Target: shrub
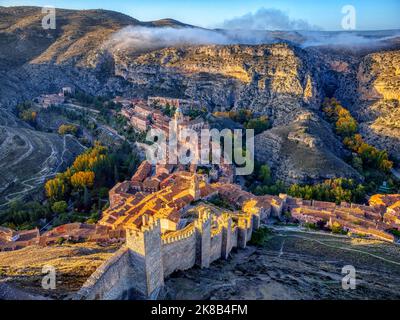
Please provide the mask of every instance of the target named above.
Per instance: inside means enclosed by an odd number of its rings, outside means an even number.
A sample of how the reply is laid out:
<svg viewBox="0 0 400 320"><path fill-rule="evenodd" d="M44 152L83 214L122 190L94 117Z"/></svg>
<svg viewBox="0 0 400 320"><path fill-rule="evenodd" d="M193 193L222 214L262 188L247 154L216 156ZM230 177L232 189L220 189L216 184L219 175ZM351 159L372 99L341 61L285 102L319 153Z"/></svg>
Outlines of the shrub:
<svg viewBox="0 0 400 320"><path fill-rule="evenodd" d="M343 228L338 222L334 222L331 227L331 229L332 233L337 234L347 234L347 233Z"/></svg>
<svg viewBox="0 0 400 320"><path fill-rule="evenodd" d="M60 237L56 240L56 244L58 245L62 245L65 241L65 238L61 237Z"/></svg>
<svg viewBox="0 0 400 320"><path fill-rule="evenodd" d="M262 227L257 230L253 231L252 234L250 242L248 242L252 245L259 246L265 245L264 244L272 234L272 230L266 227Z"/></svg>
<svg viewBox="0 0 400 320"><path fill-rule="evenodd" d="M319 228L316 223L310 223L306 222L308 223L304 223L304 227L312 230L319 230Z"/></svg>
<svg viewBox="0 0 400 320"><path fill-rule="evenodd" d="M35 123L36 121L37 116L37 112L30 109L23 111L20 116L22 120L27 121L25 122Z"/></svg>
<svg viewBox="0 0 400 320"><path fill-rule="evenodd" d="M392 229L388 230L388 232L395 236L395 237L400 238L400 231L397 229Z"/></svg>
<svg viewBox="0 0 400 320"><path fill-rule="evenodd" d="M53 212L60 214L65 213L68 207L66 201L58 201L53 204L52 207Z"/></svg>
<svg viewBox="0 0 400 320"><path fill-rule="evenodd" d="M58 132L60 135L71 134L76 136L78 129L76 125L70 124L63 124L59 126Z"/></svg>

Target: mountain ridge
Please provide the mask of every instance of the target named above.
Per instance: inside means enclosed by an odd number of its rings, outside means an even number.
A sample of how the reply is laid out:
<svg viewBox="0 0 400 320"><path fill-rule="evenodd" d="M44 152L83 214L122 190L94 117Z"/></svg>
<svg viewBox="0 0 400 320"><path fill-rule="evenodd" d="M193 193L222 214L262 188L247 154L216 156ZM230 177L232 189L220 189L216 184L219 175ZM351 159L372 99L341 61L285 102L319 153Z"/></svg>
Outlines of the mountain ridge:
<svg viewBox="0 0 400 320"><path fill-rule="evenodd" d="M346 154L340 148L330 149L330 145L337 145L337 138L332 130L324 124L318 127L309 121L297 122L299 118L310 117L320 123L324 122L319 109L324 96L335 96L347 106L353 114L361 116L360 107L372 116L372 108L360 103L365 85L359 75L362 67L372 54L389 51L385 59L391 63L395 61L396 54L391 54L389 49L398 53L400 44L385 43L386 49L374 47L363 47L361 51L350 52L340 47L332 48L324 46L301 47L305 40L303 34L292 32L266 32L266 36L274 35L273 43L257 44L179 44L144 50L110 45L110 41L121 30L132 25L153 30L187 29L191 31L201 29L172 19L143 22L121 13L105 10L89 10L85 11L57 9L57 30L43 30L40 23L43 16L39 7L0 7L0 14L0 43L0 121L9 132L21 125L13 113L18 102L34 98L40 94L57 92L64 86L73 85L78 89L92 95L122 96L144 98L154 95L177 97L197 100L210 111L250 109L258 114L268 115L273 127L271 132L260 137L266 142L257 144L257 153L266 156L274 152L274 141L281 139L289 146L299 142L301 150L311 150L316 164L321 158L321 168L300 167L294 149L277 154L278 158L269 164L278 179L288 167L291 171L290 175L283 175L284 182L311 182L342 175L353 177L359 176L342 160ZM382 149L388 148L392 155L400 155L400 151L393 146L399 145L397 137L377 139L369 135L375 129L365 120L361 125L363 135L369 137L368 141ZM380 88L394 82L398 74L378 63L374 69ZM389 118L397 106L382 97L381 102L388 105ZM365 82L367 86L375 86L375 76ZM344 170L335 170L335 165L324 166L323 163L335 164ZM396 97L400 89L395 86L393 90ZM319 139L318 135L325 135L327 139ZM12 16L13 10L22 14ZM207 36L210 30L203 29Z"/></svg>

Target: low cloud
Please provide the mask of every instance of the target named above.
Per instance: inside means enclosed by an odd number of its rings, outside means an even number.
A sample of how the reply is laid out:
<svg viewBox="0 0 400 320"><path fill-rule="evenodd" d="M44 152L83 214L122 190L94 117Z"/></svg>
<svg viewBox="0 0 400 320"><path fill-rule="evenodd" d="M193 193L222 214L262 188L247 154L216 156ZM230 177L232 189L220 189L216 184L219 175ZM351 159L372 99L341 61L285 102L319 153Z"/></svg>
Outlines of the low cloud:
<svg viewBox="0 0 400 320"><path fill-rule="evenodd" d="M132 50L151 50L160 48L189 45L213 45L246 44L250 45L274 43L280 41L272 36L267 31L238 30L214 30L186 27L182 28L162 27L154 27L128 26L114 34L107 44L108 48L115 50L128 48Z"/></svg>
<svg viewBox="0 0 400 320"><path fill-rule="evenodd" d="M127 26L113 35L106 45L110 50L127 49L137 51L147 51L161 48L191 45L206 45L215 44L219 45L240 44L256 45L259 44L269 44L278 42L287 41L302 47L319 46L343 46L347 47L374 46L383 44L383 42L400 36L399 31L375 32L336 32L314 31L290 31L277 33L266 30L234 29L219 29L213 30L188 27L179 28L165 27L157 27Z"/></svg>
<svg viewBox="0 0 400 320"><path fill-rule="evenodd" d="M373 47L383 45L385 41L389 41L398 37L400 37L400 32L396 31L389 31L379 34L379 30L377 33L368 34L367 32L363 33L364 32L303 32L301 33L306 40L301 44L302 47L319 46L329 46L352 47L356 48L361 47Z"/></svg>
<svg viewBox="0 0 400 320"><path fill-rule="evenodd" d="M283 31L298 30L319 30L320 28L316 26L310 24L306 21L301 19L294 19L290 18L287 14L280 10L276 9L271 9L261 8L254 13L248 13L242 16L227 20L222 23L220 27L225 29L238 30L236 29L245 30L279 30Z"/></svg>
<svg viewBox="0 0 400 320"><path fill-rule="evenodd" d="M128 26L113 35L109 45L115 49L123 48L140 49L152 49L184 45L195 45L218 44L231 44L230 39L225 35L215 31L197 28L192 28L152 27Z"/></svg>

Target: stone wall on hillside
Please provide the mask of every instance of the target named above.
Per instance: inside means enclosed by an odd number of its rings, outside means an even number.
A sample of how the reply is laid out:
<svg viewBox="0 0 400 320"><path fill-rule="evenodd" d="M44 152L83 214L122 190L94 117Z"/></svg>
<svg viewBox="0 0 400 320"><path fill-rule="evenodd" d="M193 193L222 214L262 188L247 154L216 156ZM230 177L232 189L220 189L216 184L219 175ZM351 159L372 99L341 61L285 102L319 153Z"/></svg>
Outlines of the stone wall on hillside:
<svg viewBox="0 0 400 320"><path fill-rule="evenodd" d="M74 299L79 300L111 300L120 298L123 292L127 291L130 287L130 282L135 278L134 271L131 267L130 258L130 253L128 248L124 247L118 251L108 260L99 267L89 278L75 296Z"/></svg>
<svg viewBox="0 0 400 320"><path fill-rule="evenodd" d="M211 263L221 258L227 259L232 249L236 247L244 248L251 238L253 229L259 229L260 213L223 213L212 221L211 213L206 208L202 208L197 219L182 229L161 235L160 222L151 219L139 229L135 228L127 229L126 240L126 245L121 249L109 260L102 265L88 280L76 296L76 299L114 299L125 297L127 292L134 292L144 297L155 299L164 285L164 278L179 270L186 270L196 265L205 268Z"/></svg>

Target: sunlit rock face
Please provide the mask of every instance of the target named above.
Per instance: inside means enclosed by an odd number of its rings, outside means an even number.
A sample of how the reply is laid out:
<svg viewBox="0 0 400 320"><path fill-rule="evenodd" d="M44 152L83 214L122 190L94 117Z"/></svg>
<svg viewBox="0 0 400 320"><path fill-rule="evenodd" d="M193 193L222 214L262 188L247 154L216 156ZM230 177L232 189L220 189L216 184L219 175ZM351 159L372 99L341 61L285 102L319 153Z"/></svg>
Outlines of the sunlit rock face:
<svg viewBox="0 0 400 320"><path fill-rule="evenodd" d="M361 100L368 101L379 99L388 100L395 100L400 101L400 51L390 51L388 52L383 52L367 55L363 60L359 67L358 76L359 86L358 88Z"/></svg>
<svg viewBox="0 0 400 320"><path fill-rule="evenodd" d="M359 105L356 109L361 118L366 121L361 126L362 133L366 136L367 140L371 143L389 151L392 156L400 159L400 51L388 51L367 55L360 64L357 75L358 83Z"/></svg>
<svg viewBox="0 0 400 320"><path fill-rule="evenodd" d="M164 91L174 94L180 89L187 96L201 101L212 109L243 108L268 115L278 122L282 121L281 113L300 108L317 108L320 100L320 92L317 76L308 56L303 50L284 44L250 46L244 45L225 45L194 46L175 48L168 48L137 56L124 55L119 52L115 53L116 69L116 74L122 76L136 86L149 90Z"/></svg>

